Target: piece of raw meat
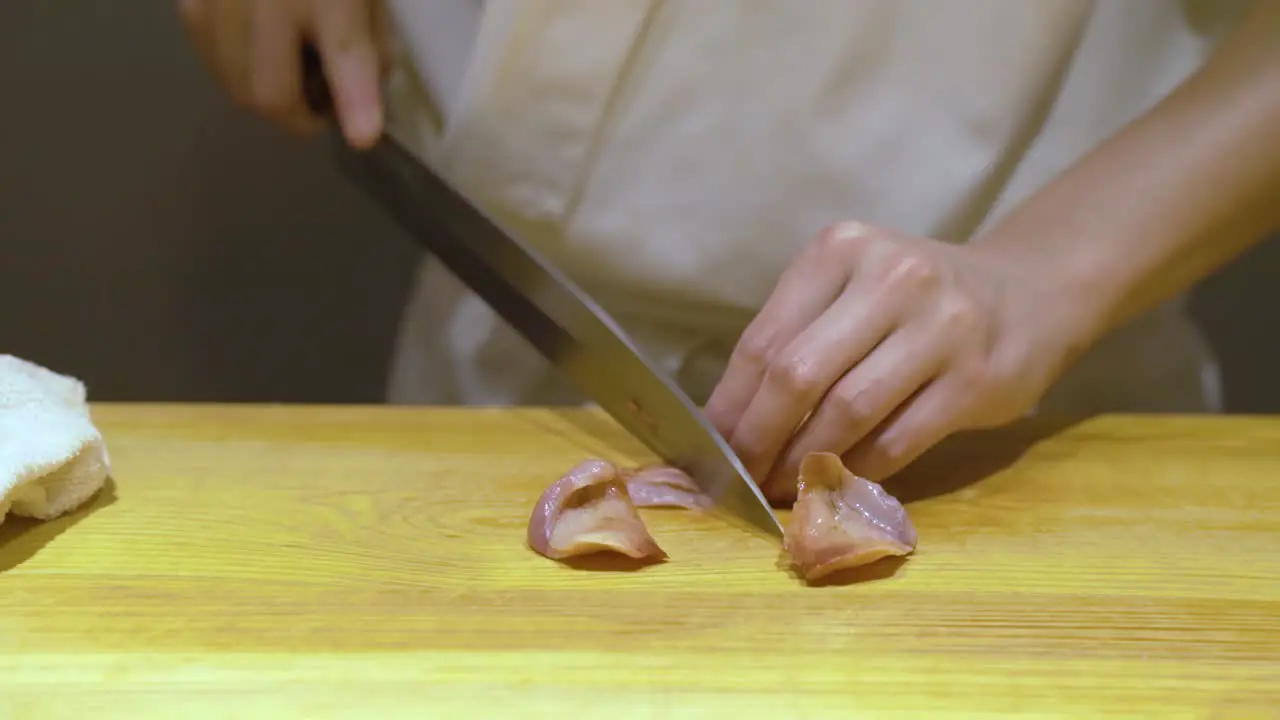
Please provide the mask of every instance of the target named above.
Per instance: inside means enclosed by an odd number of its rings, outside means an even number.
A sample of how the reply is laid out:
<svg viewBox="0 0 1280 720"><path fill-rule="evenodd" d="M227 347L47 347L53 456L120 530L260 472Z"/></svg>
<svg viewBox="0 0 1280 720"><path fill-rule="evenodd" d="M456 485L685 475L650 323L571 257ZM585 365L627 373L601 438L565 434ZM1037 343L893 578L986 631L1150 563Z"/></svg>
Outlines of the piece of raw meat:
<svg viewBox="0 0 1280 720"><path fill-rule="evenodd" d="M917 541L917 533L903 506L879 485L855 475L845 467L839 456L831 453L811 453L803 459L800 468L796 500L789 524L784 533L784 546L806 581L813 581L837 571L868 564L887 556L902 556L913 551Z"/></svg>
<svg viewBox="0 0 1280 720"><path fill-rule="evenodd" d="M536 506L528 528L528 543L535 551L557 560L607 550L638 558L666 558L637 512L637 507L675 507L707 511L714 504L686 474L673 467L658 465L623 470L604 460L590 459L578 464L543 493ZM784 538L784 548L807 581L814 581L839 570L865 565L887 556L906 555L914 550L918 535L902 505L877 484L856 476L845 467L839 456L829 453L811 453L802 461L797 486L797 497Z"/></svg>
<svg viewBox="0 0 1280 720"><path fill-rule="evenodd" d="M628 490L626 479L614 465L603 460L591 459L578 464L545 491L536 504L528 527L527 538L531 549L549 558L560 559L603 551L613 551L636 559L665 558L665 553L658 545L639 516Z"/></svg>
<svg viewBox="0 0 1280 720"><path fill-rule="evenodd" d="M704 494L687 474L676 468L660 465L653 465L631 470L623 470L622 473L626 480L630 496L637 507L671 507L698 510L708 510L714 505L710 497Z"/></svg>

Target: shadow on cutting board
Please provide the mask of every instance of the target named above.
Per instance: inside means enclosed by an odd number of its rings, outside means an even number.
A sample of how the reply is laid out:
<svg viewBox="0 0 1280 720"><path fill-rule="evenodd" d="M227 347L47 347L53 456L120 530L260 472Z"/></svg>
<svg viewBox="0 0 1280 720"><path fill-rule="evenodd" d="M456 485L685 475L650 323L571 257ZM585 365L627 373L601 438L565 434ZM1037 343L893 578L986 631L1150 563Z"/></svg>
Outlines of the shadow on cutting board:
<svg viewBox="0 0 1280 720"><path fill-rule="evenodd" d="M841 587L891 578L909 561L904 557L886 557L866 565L834 572L824 577L810 581L805 581L791 564L784 552L779 557L778 567L799 584L812 588Z"/></svg>
<svg viewBox="0 0 1280 720"><path fill-rule="evenodd" d="M101 489L78 509L51 520L40 520L9 515L0 526L0 574L14 569L33 557L51 541L97 511L109 506L116 501L115 482L109 475Z"/></svg>
<svg viewBox="0 0 1280 720"><path fill-rule="evenodd" d="M667 557L635 559L615 553L598 553L567 558L561 561L564 565L576 571L603 572L636 572L652 566L663 564L667 561Z"/></svg>
<svg viewBox="0 0 1280 720"><path fill-rule="evenodd" d="M1070 418L1036 417L1021 420L999 428L958 433L941 442L884 483L885 488L905 505L953 493L978 483L1010 467L1035 446L1081 423L1087 418L1077 417Z"/></svg>

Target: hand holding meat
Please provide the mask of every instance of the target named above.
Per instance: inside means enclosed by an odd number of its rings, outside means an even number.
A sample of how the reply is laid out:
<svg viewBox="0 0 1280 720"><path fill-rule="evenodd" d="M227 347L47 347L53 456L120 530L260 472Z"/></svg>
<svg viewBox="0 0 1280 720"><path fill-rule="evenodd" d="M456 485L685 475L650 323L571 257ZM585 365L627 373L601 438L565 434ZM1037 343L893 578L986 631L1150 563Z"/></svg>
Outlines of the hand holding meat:
<svg viewBox="0 0 1280 720"><path fill-rule="evenodd" d="M1032 408L1063 368L1074 346L1070 305L1054 295L1040 274L985 250L981 244L958 246L903 235L857 223L842 223L822 233L783 274L770 298L743 334L705 410L773 502L794 500L801 459L814 451L840 454L854 473L880 482L954 431L996 426L1018 418Z"/></svg>

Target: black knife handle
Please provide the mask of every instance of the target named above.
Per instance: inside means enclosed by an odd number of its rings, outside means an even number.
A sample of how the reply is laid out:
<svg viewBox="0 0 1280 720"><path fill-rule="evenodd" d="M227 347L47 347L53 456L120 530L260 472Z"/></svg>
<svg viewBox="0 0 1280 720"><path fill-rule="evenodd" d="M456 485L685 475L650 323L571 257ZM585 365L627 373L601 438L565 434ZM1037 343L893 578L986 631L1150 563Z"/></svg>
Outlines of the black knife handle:
<svg viewBox="0 0 1280 720"><path fill-rule="evenodd" d="M324 71L323 64L318 51L312 43L304 43L301 52L302 56L303 92L307 104L312 113L325 118L331 118L334 110L333 99Z"/></svg>

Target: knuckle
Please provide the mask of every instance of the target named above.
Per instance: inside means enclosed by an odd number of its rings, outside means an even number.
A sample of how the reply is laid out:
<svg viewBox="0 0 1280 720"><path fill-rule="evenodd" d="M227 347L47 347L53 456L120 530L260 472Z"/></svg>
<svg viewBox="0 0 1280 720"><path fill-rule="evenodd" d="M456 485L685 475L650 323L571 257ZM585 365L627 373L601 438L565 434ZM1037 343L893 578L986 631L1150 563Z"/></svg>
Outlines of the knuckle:
<svg viewBox="0 0 1280 720"><path fill-rule="evenodd" d="M931 288L939 282L941 273L936 264L926 259L899 249L894 251L887 261L884 282L889 289L915 291Z"/></svg>
<svg viewBox="0 0 1280 720"><path fill-rule="evenodd" d="M944 326L960 334L976 333L982 329L984 322L983 314L977 304L967 298L959 297L953 297L944 302L939 310L939 320Z"/></svg>
<svg viewBox="0 0 1280 720"><path fill-rule="evenodd" d="M831 225L821 231L818 236L817 243L820 255L826 257L843 257L859 251L867 246L874 238L874 231L867 225L854 221L847 221Z"/></svg>
<svg viewBox="0 0 1280 720"><path fill-rule="evenodd" d="M738 352L741 358L748 365L754 368L766 368L771 364L773 358L776 353L774 341L767 334L752 330L748 330L743 335L739 343Z"/></svg>
<svg viewBox="0 0 1280 720"><path fill-rule="evenodd" d="M766 376L769 382L790 393L805 395L816 389L819 381L814 364L804 356L776 356L769 365Z"/></svg>
<svg viewBox="0 0 1280 720"><path fill-rule="evenodd" d="M874 382L870 385L852 385L839 387L833 393L835 401L834 408L844 423L850 425L857 425L874 417L878 404Z"/></svg>

